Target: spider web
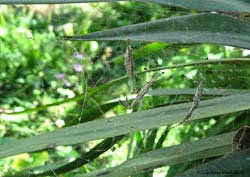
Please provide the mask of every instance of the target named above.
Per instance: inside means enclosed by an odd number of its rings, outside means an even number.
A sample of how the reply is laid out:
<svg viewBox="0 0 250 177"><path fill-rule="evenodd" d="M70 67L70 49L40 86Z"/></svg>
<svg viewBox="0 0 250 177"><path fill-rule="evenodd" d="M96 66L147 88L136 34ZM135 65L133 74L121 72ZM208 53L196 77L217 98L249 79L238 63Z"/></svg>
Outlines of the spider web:
<svg viewBox="0 0 250 177"><path fill-rule="evenodd" d="M28 128L43 132L62 127L68 122L74 123L73 118L77 116L77 123L84 122L84 110L94 108L101 114L96 117L109 117L126 112L120 105L109 111L102 110L101 105L102 101L129 95L130 85L128 81L114 86L109 89L110 94L99 93L94 96L88 96L86 90L93 89L111 80L126 74L123 61L115 57L124 55L126 47L126 42L121 41L81 42L64 42L58 41L57 36L64 35L80 34L102 30L104 25L108 29L116 26L132 24L167 17L189 14L190 12L182 10L177 13L172 9L165 10L154 5L147 5L153 9L159 9L156 11L152 10L145 13L145 4L138 4L136 9L127 3L124 3L127 9L118 13L119 9L123 3L114 3L115 5L104 3L87 5L74 5L70 8L67 6L45 6L41 7L31 6L26 7L20 6L15 6L13 11L17 13L20 11L32 11L34 16L29 20L35 19L44 23L44 18L51 18L50 24L45 27L41 27L34 33L36 25L30 27L32 30L25 29L23 35L19 40L29 37L29 42L33 44L35 50L42 51L36 57L34 66L40 68L33 73L35 80L34 89L36 92L31 95L37 95L38 101L37 105L45 105L54 102L59 102L83 93L83 99L76 103L61 104L50 108L46 111L34 113L28 116L28 119L36 120L36 116L40 117L39 123L46 125L39 130L38 126ZM157 81L153 84L152 89L163 88L196 88L200 80L199 73L202 73L206 78L205 88L242 89L249 89L249 73L247 65L237 64L229 65L201 65L169 70L164 70L165 74ZM158 67L179 64L199 60L213 60L221 58L234 57L240 57L249 51L240 49L215 45L199 45L189 46L173 44L153 55L140 54L134 61L135 65L134 67L137 72ZM86 168L78 171L79 173L89 171L97 167L111 167L119 164L129 157L135 156L140 154L136 148L137 142L130 139L137 136L146 137L151 131L138 132L125 139L125 143L116 144L113 149L100 156L100 160L96 160L92 163L88 164ZM184 102L192 101L193 95L172 95L174 96L156 97L157 98L146 97L142 99L135 110L142 110L164 105L169 105ZM71 160L77 158L80 153L89 149L101 141L94 141L89 143L70 147L59 147L54 151L49 154L48 161L52 162L66 158ZM140 88L153 77L153 72L142 75L137 75L137 87ZM164 147L184 142L182 139L176 141L169 137L163 144ZM133 52L149 43L136 41L132 43ZM166 176L167 168L156 169L154 176ZM145 16L136 16L135 18L128 16L131 10L136 10L138 14L142 14ZM162 126L157 133L156 141L159 139L161 134L166 130ZM175 137L178 132L172 131L167 135ZM46 36L38 35L45 32L50 34ZM47 164L55 176L56 175L51 166ZM31 136L27 133L20 137ZM77 174L76 170L68 175ZM6 160L10 163L13 159ZM88 18L93 21L87 22ZM204 97L205 100L211 97ZM36 131L31 134L38 134ZM123 17L128 17L128 21ZM212 120L213 125L216 120ZM122 20L117 22L118 18ZM53 126L47 126L52 123ZM128 151L130 145L130 154ZM84 21L80 22L79 18ZM109 158L112 156L116 158Z"/></svg>

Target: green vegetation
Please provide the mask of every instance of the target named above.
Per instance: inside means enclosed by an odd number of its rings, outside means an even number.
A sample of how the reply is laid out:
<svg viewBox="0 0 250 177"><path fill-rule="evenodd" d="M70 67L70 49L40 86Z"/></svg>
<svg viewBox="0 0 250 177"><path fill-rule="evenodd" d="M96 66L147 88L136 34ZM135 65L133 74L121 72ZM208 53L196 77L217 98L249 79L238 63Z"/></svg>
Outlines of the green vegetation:
<svg viewBox="0 0 250 177"><path fill-rule="evenodd" d="M230 0L225 4L220 1L209 2L197 0L182 1L181 3L158 0L144 2L120 1L59 5L57 1L45 1L55 5L0 5L0 160L0 176L29 177L33 176L126 177L149 177L198 176L204 172L219 171L221 176L226 176L228 172L249 175L249 166L245 157L249 154L249 127L250 73L249 69L250 59L250 43L249 2L242 0L236 2ZM128 101L129 106L137 96L131 93L131 84L124 65L127 39L131 40L133 66L136 74L136 89L149 90L132 109L126 109L120 102ZM199 73L205 77L204 89L200 104L184 124L179 125L190 109L200 78ZM27 3L39 4L43 2L38 0L15 1L16 4ZM145 87L150 81L154 76L155 80L150 88ZM8 4L12 3L7 0L1 3ZM220 13L208 13L215 10Z"/></svg>

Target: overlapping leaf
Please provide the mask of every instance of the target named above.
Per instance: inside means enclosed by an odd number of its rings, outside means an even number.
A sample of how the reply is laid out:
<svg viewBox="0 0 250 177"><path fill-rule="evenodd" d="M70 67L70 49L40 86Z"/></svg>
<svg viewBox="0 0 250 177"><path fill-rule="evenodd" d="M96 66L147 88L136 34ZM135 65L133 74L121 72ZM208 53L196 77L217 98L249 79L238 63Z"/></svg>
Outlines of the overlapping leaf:
<svg viewBox="0 0 250 177"><path fill-rule="evenodd" d="M180 163L194 160L222 155L231 151L232 147L232 137L234 133L235 132L228 133L193 142L186 143L157 150L152 151L142 154L139 156L129 160L116 167L110 169L93 172L89 174L78 176L81 177L117 177L117 176L121 177L125 177L152 169L157 168L164 166L172 165Z"/></svg>
<svg viewBox="0 0 250 177"><path fill-rule="evenodd" d="M67 36L61 38L67 40L77 41L82 40L127 40L128 38L132 40L145 41L154 41L174 43L213 43L234 46L245 48L249 48L250 39L249 35L250 31L250 23L247 23L229 16L217 14L209 13L200 14L190 15L172 18L163 19L151 22L142 23L98 32L83 35Z"/></svg>
<svg viewBox="0 0 250 177"><path fill-rule="evenodd" d="M159 67L150 69L146 71L138 72L135 74L139 75L148 72L164 70L169 69L180 68L192 66L207 65L211 64L214 65L229 64L227 65L234 64L242 64L249 65L250 63L250 59L248 58L229 58L227 59L206 60L204 60L180 64L179 64L168 66ZM85 93L76 96L72 98L66 99L62 101L56 102L49 104L17 112L13 112L7 113L4 114L11 115L21 114L35 112L42 110L44 110L50 107L57 106L63 104L82 100L84 97ZM126 79L127 79L127 76L123 76L116 79L112 80L93 89L88 92L88 96L92 96L96 93L104 90L115 84L116 84L120 83ZM223 95L228 95L225 93L233 94L233 92L236 93L242 93L246 91L240 90L220 90L222 89L218 90L217 95L221 95L219 94L223 92ZM187 90L183 91L177 90L176 91L172 90L173 94L186 94ZM216 91L217 90L209 89L209 94L214 95ZM171 95L170 92L166 93L166 91L164 91L166 95ZM121 58L117 58L119 62Z"/></svg>
<svg viewBox="0 0 250 177"><path fill-rule="evenodd" d="M190 177L211 176L230 177L228 176L239 177L246 177L250 176L250 170L249 172L250 165L249 161L250 155L250 150L248 149L238 152L231 153L226 156L223 157L207 163L201 165L197 167L191 169L187 171L182 174L175 176L178 177Z"/></svg>
<svg viewBox="0 0 250 177"><path fill-rule="evenodd" d="M144 111L142 111L125 115L116 116L111 118L92 121L61 129L55 131L32 137L11 142L7 144L0 145L0 158L6 157L26 152L30 152L44 149L48 149L48 147L53 147L63 145L67 145L80 143L98 139L100 139L122 135L137 131L159 127L181 122L184 117L190 108L191 104L186 102L185 104L181 104L162 107ZM246 94L236 95L223 97L202 101L198 109L194 111L191 119L199 119L223 114L250 109L249 99L250 101L250 93Z"/></svg>
<svg viewBox="0 0 250 177"><path fill-rule="evenodd" d="M250 12L250 1L248 0L224 0L226 1L218 0L174 0L150 0L151 2L169 5L170 6L175 6L184 8L189 9L193 9L203 11L213 11L232 12Z"/></svg>

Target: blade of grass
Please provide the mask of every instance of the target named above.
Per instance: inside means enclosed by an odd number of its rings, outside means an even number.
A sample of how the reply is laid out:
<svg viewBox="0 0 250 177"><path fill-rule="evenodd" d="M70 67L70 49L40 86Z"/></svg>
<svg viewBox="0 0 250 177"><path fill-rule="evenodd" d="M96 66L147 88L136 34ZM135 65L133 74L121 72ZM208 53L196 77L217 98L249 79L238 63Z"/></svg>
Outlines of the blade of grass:
<svg viewBox="0 0 250 177"><path fill-rule="evenodd" d="M172 165L177 164L184 162L222 155L231 151L232 147L232 138L235 132L227 133L221 135L210 137L209 138L192 142L189 142L182 144L159 149L142 154L123 163L109 170L104 173L99 173L95 172L95 175L88 174L79 176L80 177L91 177L89 176L98 177L126 177L131 175L136 174L164 166Z"/></svg>
<svg viewBox="0 0 250 177"><path fill-rule="evenodd" d="M218 0L181 0L182 1L176 0L148 0L151 1L151 2L163 4L171 6L175 6L187 9L193 9L201 11L212 11L231 12L249 12L250 6L250 4L248 0L228 0L224 1Z"/></svg>
<svg viewBox="0 0 250 177"><path fill-rule="evenodd" d="M170 46L168 45L170 44L158 42L154 42L145 45L137 49L132 51L132 57L134 61L135 61L141 58L145 58L149 56L149 55L151 56L155 54L159 54L159 52L163 52L161 51ZM124 57L123 54L112 59L111 60L112 63L117 63L115 64L122 63L124 61Z"/></svg>
<svg viewBox="0 0 250 177"><path fill-rule="evenodd" d="M124 137L122 136L117 136L119 137L109 138L104 140L93 148L90 151L83 154L75 160L68 163L60 163L60 165L52 164L50 165L51 168L49 168L48 165L36 167L32 168L32 172L28 169L15 173L16 174L6 175L5 177L11 176L12 177L27 177L27 176L31 177L40 176L44 176L53 175L53 173L51 170L52 167L53 170L56 174L63 173L73 170L82 166L92 161L108 150L119 141Z"/></svg>
<svg viewBox="0 0 250 177"><path fill-rule="evenodd" d="M198 177L202 176L206 174L212 174L211 176L230 177L228 176L241 177L239 176L246 177L250 175L249 167L250 168L249 158L250 154L250 148L245 150L228 154L225 156L215 160L209 162L198 166L198 167L193 168L181 174L176 176L177 177Z"/></svg>
<svg viewBox="0 0 250 177"><path fill-rule="evenodd" d="M152 22L148 22L131 25L126 26L82 35L67 36L61 37L62 40L79 41L107 40L109 41L120 40L126 40L129 38L130 40L145 41L165 42L172 43L179 43L183 44L188 43L212 43L233 46L249 49L250 37L249 38L250 28L250 24L238 19L234 18L230 16L212 13L202 13L200 14L190 15L178 17L161 19Z"/></svg>
<svg viewBox="0 0 250 177"><path fill-rule="evenodd" d="M217 0L205 0L207 1L201 0L184 0L180 1L176 0L135 0L134 1L145 2L149 2L156 3L164 5L174 6L183 8L188 9L193 9L201 11L211 11L232 12L249 12L250 7L249 2L250 1L244 0L229 0L225 1ZM133 1L133 0L111 0L113 1L107 0L1 0L1 4L54 4L75 3L81 3L102 2L107 2L126 1Z"/></svg>
<svg viewBox="0 0 250 177"><path fill-rule="evenodd" d="M137 75L144 74L148 72L158 71L162 70L180 68L194 66L204 65L213 64L217 65L226 64L230 64L235 63L233 64L239 63L246 64L250 64L250 59L248 58L234 58L230 59L226 59L210 60L203 60L196 62L192 62L188 63L178 64L170 66L159 67L147 70L147 71L136 72ZM56 102L49 104L41 106L16 112L5 113L1 113L1 114L12 115L22 114L40 111L48 108L54 106L56 106L67 103L79 101L83 99L84 99L85 93L83 93L81 94L76 96L72 98L63 100L63 101ZM116 79L110 81L94 89L89 90L88 96L93 96L94 94L99 92L115 84L121 83L122 82L129 77L125 76L123 76Z"/></svg>
<svg viewBox="0 0 250 177"><path fill-rule="evenodd" d="M124 115L121 115L106 119L100 119L60 129L47 133L19 140L0 145L0 158L2 158L26 152L31 152L45 149L52 144L58 146L76 144L94 140L123 135L142 130L155 128L181 122L187 111L189 110L191 103L184 103L152 109ZM194 112L189 121L199 119L241 111L250 109L249 99L250 101L250 93L246 94L236 95L222 97L201 101L200 105Z"/></svg>

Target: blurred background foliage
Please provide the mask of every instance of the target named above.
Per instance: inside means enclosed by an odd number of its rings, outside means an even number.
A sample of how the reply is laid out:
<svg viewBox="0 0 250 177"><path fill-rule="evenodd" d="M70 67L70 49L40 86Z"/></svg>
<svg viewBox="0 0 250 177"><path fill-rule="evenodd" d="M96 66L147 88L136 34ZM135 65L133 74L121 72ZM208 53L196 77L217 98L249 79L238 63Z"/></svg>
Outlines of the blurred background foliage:
<svg viewBox="0 0 250 177"><path fill-rule="evenodd" d="M76 96L126 74L121 57L125 53L126 42L118 41L63 42L58 40L58 36L77 34L83 34L148 21L187 14L197 13L193 11L147 3L123 2L113 2L111 3L101 3L66 5L48 5L0 6L0 128L0 142L5 143L17 139L31 136L97 118L109 117L114 115L127 113L124 108L116 104L105 106L101 105L106 101L125 96L129 94L129 86L127 81L118 82L111 85L107 88L78 102L63 104L45 109L24 114L8 115L4 113L21 111L64 100ZM99 158L84 166L61 176L71 176L96 169L117 165L128 158L150 150L155 149L202 138L226 131L235 129L243 124L248 124L249 112L231 114L226 121L223 116L211 118L205 122L196 122L170 130L164 128L142 131L129 136L115 145L113 149L108 151ZM250 51L233 47L209 44L199 44L187 45L156 43L162 48L156 48L154 53L144 51L138 52L135 58L135 66L137 72L157 67L210 59L249 57ZM232 88L249 89L249 74L248 65L237 64L196 66L169 70L165 71L164 77L154 83L152 88L196 88L198 79L195 74L202 71L206 78L206 88ZM19 155L0 160L0 176L8 172L16 171L66 159L71 160L78 157L81 153L89 150L100 141L94 141L88 143L72 146L58 147L54 150ZM182 96L164 96L146 97L135 109L142 110L169 104L191 101L193 96L182 95ZM164 168L160 168L154 171L155 176L171 176L199 162L195 162ZM141 86L152 77L152 72L137 76L139 88ZM140 42L132 42L132 47L134 51L150 43ZM152 172L140 176L152 175ZM82 56L73 56L77 53Z"/></svg>

